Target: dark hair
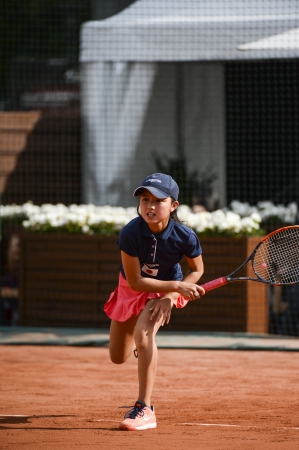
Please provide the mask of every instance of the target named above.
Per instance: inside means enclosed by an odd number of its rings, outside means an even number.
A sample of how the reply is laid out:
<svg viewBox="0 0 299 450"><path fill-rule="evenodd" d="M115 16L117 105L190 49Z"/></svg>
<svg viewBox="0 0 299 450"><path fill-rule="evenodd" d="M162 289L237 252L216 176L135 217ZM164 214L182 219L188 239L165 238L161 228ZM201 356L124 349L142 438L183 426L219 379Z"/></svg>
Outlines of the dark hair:
<svg viewBox="0 0 299 450"><path fill-rule="evenodd" d="M176 223L183 224L183 222L178 218L177 211L177 207L175 210L170 213L170 218L174 220ZM137 208L137 213L140 217L141 215L139 211L139 207L140 203L138 203ZM171 197L172 203L176 201L175 199Z"/></svg>

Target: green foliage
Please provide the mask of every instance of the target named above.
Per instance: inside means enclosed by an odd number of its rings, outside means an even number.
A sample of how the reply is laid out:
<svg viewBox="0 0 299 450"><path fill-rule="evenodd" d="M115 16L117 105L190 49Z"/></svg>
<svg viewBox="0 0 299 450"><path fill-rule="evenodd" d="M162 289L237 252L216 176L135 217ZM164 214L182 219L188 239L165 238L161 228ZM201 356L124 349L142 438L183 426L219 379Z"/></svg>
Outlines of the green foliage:
<svg viewBox="0 0 299 450"><path fill-rule="evenodd" d="M50 223L42 224L37 226L33 229L28 229L29 232L38 233L61 234L70 234L93 235L103 235L105 236L118 235L122 227L119 226L119 224L103 222L99 223L100 224L90 226L88 230L84 229L81 225L77 223L72 222L59 227L53 227Z"/></svg>
<svg viewBox="0 0 299 450"><path fill-rule="evenodd" d="M275 230L285 226L293 225L293 223L292 222L288 222L284 220L280 217L276 216L270 216L268 217L263 219L263 220L262 224L267 234Z"/></svg>
<svg viewBox="0 0 299 450"><path fill-rule="evenodd" d="M22 214L21 215L10 217L9 216L5 217L1 217L1 224L4 225L22 225L23 221L27 219L27 216Z"/></svg>
<svg viewBox="0 0 299 450"><path fill-rule="evenodd" d="M206 237L232 237L236 238L253 237L265 236L267 234L265 230L263 228L257 229L259 230L253 229L252 231L248 231L242 230L241 232L237 233L231 230L227 230L223 231L218 229L216 230L209 230L198 233L197 234L199 238Z"/></svg>
<svg viewBox="0 0 299 450"><path fill-rule="evenodd" d="M217 174L209 167L204 171L200 172L196 169L188 171L185 157L179 158L171 158L164 155L160 155L156 152L153 152L153 157L158 171L169 175L178 183L180 190L180 203L185 204L191 207L196 204L201 204L205 206L205 198L211 191L213 181L217 178Z"/></svg>

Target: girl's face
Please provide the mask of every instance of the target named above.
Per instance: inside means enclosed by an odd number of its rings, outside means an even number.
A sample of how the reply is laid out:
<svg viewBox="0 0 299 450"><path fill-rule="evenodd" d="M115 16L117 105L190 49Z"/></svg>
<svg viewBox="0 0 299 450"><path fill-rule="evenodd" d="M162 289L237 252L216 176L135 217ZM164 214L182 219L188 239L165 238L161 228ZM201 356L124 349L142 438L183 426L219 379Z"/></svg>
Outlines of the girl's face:
<svg viewBox="0 0 299 450"><path fill-rule="evenodd" d="M169 197L162 199L155 197L152 193L145 189L140 196L140 213L142 217L146 222L153 233L159 233L163 231L167 226L170 218L170 213L176 209L179 204L176 200L175 202Z"/></svg>

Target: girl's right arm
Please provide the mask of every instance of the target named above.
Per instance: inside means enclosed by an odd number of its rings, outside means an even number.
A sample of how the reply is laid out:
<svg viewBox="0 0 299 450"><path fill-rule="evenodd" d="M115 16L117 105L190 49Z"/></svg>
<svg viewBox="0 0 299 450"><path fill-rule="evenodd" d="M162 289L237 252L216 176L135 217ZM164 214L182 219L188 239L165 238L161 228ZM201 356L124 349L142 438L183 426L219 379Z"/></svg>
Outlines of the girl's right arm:
<svg viewBox="0 0 299 450"><path fill-rule="evenodd" d="M140 292L176 292L188 299L193 299L198 297L204 293L199 286L193 283L175 280L165 281L152 278L142 277L140 270L140 262L138 257L133 257L121 251L122 262L126 276L127 281L131 289Z"/></svg>

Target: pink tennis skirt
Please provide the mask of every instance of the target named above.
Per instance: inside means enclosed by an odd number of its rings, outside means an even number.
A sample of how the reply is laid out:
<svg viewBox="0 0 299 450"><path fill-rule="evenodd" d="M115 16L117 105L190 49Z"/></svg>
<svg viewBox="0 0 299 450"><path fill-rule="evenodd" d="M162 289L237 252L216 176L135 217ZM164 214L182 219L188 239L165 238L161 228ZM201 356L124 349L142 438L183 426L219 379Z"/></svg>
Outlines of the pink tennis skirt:
<svg viewBox="0 0 299 450"><path fill-rule="evenodd" d="M126 280L120 272L119 279L119 285L111 294L108 301L104 304L104 311L109 318L123 323L133 315L138 316L145 307L146 304L150 299L163 297L164 293L158 293L138 292L131 289ZM175 303L176 308L182 308L189 302L182 296L180 296Z"/></svg>

